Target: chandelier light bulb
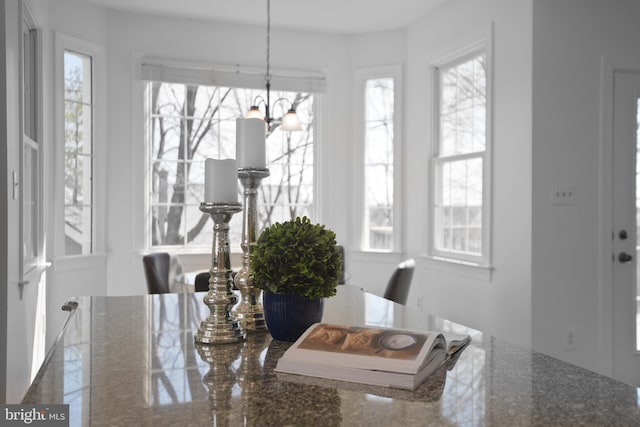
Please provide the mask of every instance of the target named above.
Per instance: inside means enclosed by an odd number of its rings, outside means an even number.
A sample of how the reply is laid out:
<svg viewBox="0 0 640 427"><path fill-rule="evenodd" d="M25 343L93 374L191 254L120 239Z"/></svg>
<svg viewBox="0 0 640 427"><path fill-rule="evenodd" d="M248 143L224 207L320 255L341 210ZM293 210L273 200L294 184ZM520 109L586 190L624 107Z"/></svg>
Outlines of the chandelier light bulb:
<svg viewBox="0 0 640 427"><path fill-rule="evenodd" d="M289 131L293 131L302 130L302 127L298 117L294 108L292 108L282 117L281 128L284 130Z"/></svg>
<svg viewBox="0 0 640 427"><path fill-rule="evenodd" d="M258 106L254 105L252 106L251 106L246 115L245 118L249 119L250 118L255 118L259 119L264 120L264 116L261 111L260 111Z"/></svg>

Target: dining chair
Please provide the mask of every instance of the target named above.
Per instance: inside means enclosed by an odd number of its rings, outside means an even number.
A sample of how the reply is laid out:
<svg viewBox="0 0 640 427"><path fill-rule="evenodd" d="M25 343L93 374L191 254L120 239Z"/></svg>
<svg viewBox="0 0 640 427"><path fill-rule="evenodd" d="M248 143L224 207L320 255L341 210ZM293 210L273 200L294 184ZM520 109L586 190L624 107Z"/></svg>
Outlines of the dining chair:
<svg viewBox="0 0 640 427"><path fill-rule="evenodd" d="M406 304L415 267L415 263L414 259L408 259L399 263L388 282L384 294L384 298L406 306Z"/></svg>
<svg viewBox="0 0 640 427"><path fill-rule="evenodd" d="M182 272L182 267L177 257L171 256L169 253L163 252L148 254L143 256L143 265L149 294L155 294L170 293L174 277Z"/></svg>
<svg viewBox="0 0 640 427"><path fill-rule="evenodd" d="M203 271L205 272L198 273L195 278L194 288L195 292L205 292L209 290L209 285L210 273L207 271Z"/></svg>

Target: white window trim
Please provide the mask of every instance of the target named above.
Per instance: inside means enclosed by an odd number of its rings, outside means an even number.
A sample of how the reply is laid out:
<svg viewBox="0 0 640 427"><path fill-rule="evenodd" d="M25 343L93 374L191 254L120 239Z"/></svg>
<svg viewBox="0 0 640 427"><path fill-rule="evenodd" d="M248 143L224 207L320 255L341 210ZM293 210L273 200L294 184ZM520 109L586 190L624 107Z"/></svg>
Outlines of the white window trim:
<svg viewBox="0 0 640 427"><path fill-rule="evenodd" d="M355 142L353 150L354 167L352 169L353 194L358 196L352 198L353 205L352 210L353 214L351 220L353 235L351 239L351 252L376 253L402 253L404 248L403 241L403 185L404 181L403 166L403 99L403 68L401 64L361 68L355 71L354 80L354 137ZM363 247L365 229L362 215L365 210L365 199L364 154L365 148L364 133L365 90L366 80L389 77L394 79L394 146L393 150L394 162L393 229L392 247L391 251L383 250L375 250Z"/></svg>
<svg viewBox="0 0 640 427"><path fill-rule="evenodd" d="M106 184L107 159L106 140L106 113L107 107L106 84L106 69L105 50L103 46L82 40L56 31L54 35L54 79L55 101L54 115L56 142L54 157L55 163L61 167L55 167L54 183L55 187L54 192L54 265L60 265L59 261L63 258L68 258L69 262L64 263L66 269L74 269L68 263L74 263L81 268L94 265L96 256L101 257L106 253L106 195L107 191ZM92 198L92 254L65 256L64 207L64 145L64 50L72 50L92 57L93 132L92 165L92 177L93 181Z"/></svg>
<svg viewBox="0 0 640 427"><path fill-rule="evenodd" d="M134 233L132 237L133 248L132 254L136 256L149 253L170 250L188 261L200 259L201 254L210 254L210 247L164 246L150 246L150 236L149 195L151 190L147 173L150 168L150 148L147 143L149 131L147 121L149 107L146 94L146 82L158 73L167 73L169 82L185 84L242 86L243 82L247 87L256 86L247 82L254 82L258 72L257 68L248 66L219 64L189 60L174 60L166 58L149 57L139 51L133 55L132 112L133 141L141 141L141 144L132 144L132 174L133 182L143 182L133 188L134 200L132 211ZM292 69L272 68L272 75L279 80L273 82L272 90L300 90L314 93L315 140L314 149L314 206L313 211L314 221L322 223L323 219L322 196L323 192L322 178L325 174L321 167L326 163L321 160L327 156L323 153L325 144L321 144L319 139L323 133L321 122L326 108L322 98L326 93L326 70ZM234 81L235 72L247 74L248 79L239 77ZM260 73L260 80L264 82L264 76ZM206 226L214 227L210 221ZM143 168L135 167L143 164ZM264 88L262 84L257 88Z"/></svg>
<svg viewBox="0 0 640 427"><path fill-rule="evenodd" d="M493 126L493 25L491 24L457 40L446 46L440 51L428 58L428 97L432 100L428 104L428 110L427 114L430 131L428 143L428 175L426 204L425 209L427 222L424 253L423 258L428 259L433 266L441 266L445 271L456 272L462 272L473 277L490 279L492 270L492 215L491 211L492 201L492 162ZM435 200L436 156L438 142L438 105L439 101L438 90L438 69L444 67L459 63L479 53L485 53L487 66L486 79L487 102L486 109L486 137L485 150L482 156L483 160L483 196L482 225L483 229L482 256L478 257L457 256L449 252L439 252L434 247L434 219L433 208Z"/></svg>
<svg viewBox="0 0 640 427"><path fill-rule="evenodd" d="M23 46L20 50L21 54L19 64L20 94L19 98L20 110L20 146L19 150L20 170L17 179L19 183L20 219L19 242L23 242L24 225L23 205L25 189L23 183L24 161L24 145L32 146L38 153L38 159L37 170L32 178L37 181L37 194L33 195L37 201L38 207L36 229L31 231L36 234L37 243L35 258L29 259L24 259L23 250L19 251L20 262L19 273L21 281L31 281L38 275L38 268L46 264L44 243L44 198L43 183L44 157L45 153L43 149L44 129L44 105L43 60L44 56L43 33L40 24L43 20L40 8L30 0L26 0L20 3L21 14L20 35L20 44L24 43L23 36L24 25L29 30L36 30L36 43L34 55L35 59L35 79L34 83L37 96L32 112L35 116L35 121L36 140L31 139L24 131L24 97L22 91L24 87L24 77L23 70L24 64L23 57L25 50Z"/></svg>

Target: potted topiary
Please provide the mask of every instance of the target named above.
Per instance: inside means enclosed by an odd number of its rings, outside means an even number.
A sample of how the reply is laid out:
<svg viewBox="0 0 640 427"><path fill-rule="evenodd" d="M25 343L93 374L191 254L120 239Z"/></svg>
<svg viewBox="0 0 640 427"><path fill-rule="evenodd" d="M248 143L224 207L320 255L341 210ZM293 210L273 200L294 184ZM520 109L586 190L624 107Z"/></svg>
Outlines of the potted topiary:
<svg viewBox="0 0 640 427"><path fill-rule="evenodd" d="M321 321L324 305L324 298L335 295L343 261L340 253L336 248L335 233L319 224L314 224L306 217L298 217L294 220L274 224L262 231L251 253L250 263L254 286L263 290L265 318L268 327L274 339L285 341L294 341L312 324Z"/></svg>

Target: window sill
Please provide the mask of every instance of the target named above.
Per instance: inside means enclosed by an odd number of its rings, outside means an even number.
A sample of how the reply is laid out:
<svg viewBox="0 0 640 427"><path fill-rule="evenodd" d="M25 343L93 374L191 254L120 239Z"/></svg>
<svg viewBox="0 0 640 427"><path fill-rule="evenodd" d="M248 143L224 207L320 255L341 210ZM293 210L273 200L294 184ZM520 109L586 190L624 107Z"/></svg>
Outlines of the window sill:
<svg viewBox="0 0 640 427"><path fill-rule="evenodd" d="M420 257L425 261L425 265L429 268L447 273L454 274L479 280L483 280L488 282L492 280L492 273L495 267L488 265L484 265L442 257L426 255Z"/></svg>
<svg viewBox="0 0 640 427"><path fill-rule="evenodd" d="M398 252L365 251L358 250L356 251L349 251L347 255L350 261L362 261L371 262L371 261L387 263L399 263L402 259L402 254Z"/></svg>
<svg viewBox="0 0 640 427"><path fill-rule="evenodd" d="M53 261L53 267L54 271L59 272L81 270L85 270L105 267L107 258L107 254L101 253L102 254L81 255L58 258Z"/></svg>

